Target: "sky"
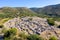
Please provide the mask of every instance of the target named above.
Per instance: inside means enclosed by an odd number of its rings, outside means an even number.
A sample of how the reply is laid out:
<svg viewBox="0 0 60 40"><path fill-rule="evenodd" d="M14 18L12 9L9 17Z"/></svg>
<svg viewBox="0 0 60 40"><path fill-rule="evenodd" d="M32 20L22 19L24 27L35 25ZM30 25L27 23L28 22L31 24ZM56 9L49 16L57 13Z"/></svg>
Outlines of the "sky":
<svg viewBox="0 0 60 40"><path fill-rule="evenodd" d="M43 6L51 5L60 4L60 0L0 0L0 7L4 7L8 6L9 7L45 7Z"/></svg>

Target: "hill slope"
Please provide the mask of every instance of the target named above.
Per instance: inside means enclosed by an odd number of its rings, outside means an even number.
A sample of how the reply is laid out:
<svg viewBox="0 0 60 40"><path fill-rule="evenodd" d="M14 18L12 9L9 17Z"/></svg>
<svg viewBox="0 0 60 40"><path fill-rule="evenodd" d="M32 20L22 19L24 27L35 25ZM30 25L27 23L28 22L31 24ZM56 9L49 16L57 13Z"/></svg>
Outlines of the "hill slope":
<svg viewBox="0 0 60 40"><path fill-rule="evenodd" d="M41 8L30 8L30 9L39 14L42 14L54 17L60 17L60 4L56 4L58 5L51 5Z"/></svg>
<svg viewBox="0 0 60 40"><path fill-rule="evenodd" d="M36 14L36 13L25 7L2 7L4 8L0 8L0 18L12 18L20 16L20 17L23 16L35 16Z"/></svg>

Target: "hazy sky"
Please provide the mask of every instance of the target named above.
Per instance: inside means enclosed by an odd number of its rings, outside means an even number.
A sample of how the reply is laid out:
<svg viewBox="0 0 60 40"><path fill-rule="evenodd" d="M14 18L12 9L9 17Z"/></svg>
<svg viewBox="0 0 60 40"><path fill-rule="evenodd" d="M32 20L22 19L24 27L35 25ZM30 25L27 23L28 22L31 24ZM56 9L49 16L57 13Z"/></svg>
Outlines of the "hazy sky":
<svg viewBox="0 0 60 40"><path fill-rule="evenodd" d="M10 6L15 7L41 7L49 5L58 4L60 4L60 0L0 0L0 7L8 6L12 7Z"/></svg>

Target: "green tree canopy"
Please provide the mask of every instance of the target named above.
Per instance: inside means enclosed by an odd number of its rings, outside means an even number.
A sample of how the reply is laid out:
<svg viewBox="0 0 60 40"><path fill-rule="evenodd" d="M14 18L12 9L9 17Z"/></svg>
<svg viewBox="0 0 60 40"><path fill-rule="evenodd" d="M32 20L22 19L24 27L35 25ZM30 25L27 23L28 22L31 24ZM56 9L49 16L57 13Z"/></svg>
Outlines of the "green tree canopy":
<svg viewBox="0 0 60 40"><path fill-rule="evenodd" d="M16 35L17 31L17 29L16 28L13 28L9 29L9 30L5 32L4 37L8 37Z"/></svg>
<svg viewBox="0 0 60 40"><path fill-rule="evenodd" d="M47 19L49 25L53 25L51 26L55 25L55 21L51 18Z"/></svg>
<svg viewBox="0 0 60 40"><path fill-rule="evenodd" d="M52 38L51 36L49 40L56 40L58 39L54 36L52 36Z"/></svg>
<svg viewBox="0 0 60 40"><path fill-rule="evenodd" d="M35 34L31 35L26 39L31 40L42 40L44 39Z"/></svg>

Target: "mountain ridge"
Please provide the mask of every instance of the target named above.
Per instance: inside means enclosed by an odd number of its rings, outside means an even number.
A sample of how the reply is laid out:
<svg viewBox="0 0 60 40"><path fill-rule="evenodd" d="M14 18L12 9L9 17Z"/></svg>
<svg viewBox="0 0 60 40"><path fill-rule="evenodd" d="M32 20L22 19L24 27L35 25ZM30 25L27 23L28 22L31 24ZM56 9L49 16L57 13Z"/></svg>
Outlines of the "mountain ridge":
<svg viewBox="0 0 60 40"><path fill-rule="evenodd" d="M54 16L59 16L60 18L60 4L55 4L57 5L51 5L40 8L30 8L30 9L39 14L45 14L53 17Z"/></svg>

